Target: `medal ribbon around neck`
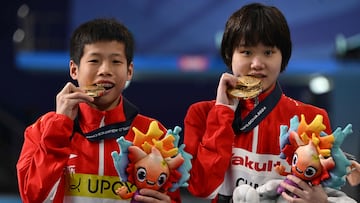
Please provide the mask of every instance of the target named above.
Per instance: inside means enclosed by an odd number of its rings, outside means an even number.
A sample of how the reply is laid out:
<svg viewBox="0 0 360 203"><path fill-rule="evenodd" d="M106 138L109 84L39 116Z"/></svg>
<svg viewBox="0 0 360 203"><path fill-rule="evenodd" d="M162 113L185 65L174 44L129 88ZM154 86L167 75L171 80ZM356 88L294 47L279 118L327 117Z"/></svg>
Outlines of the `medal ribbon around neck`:
<svg viewBox="0 0 360 203"><path fill-rule="evenodd" d="M236 135L237 135L243 132L248 132L250 131L262 121L272 110L277 104L280 100L282 93L281 87L280 86L277 81L274 89L265 99L255 106L255 107L242 121L241 116L241 107L240 102L235 112L235 118L233 122L232 127Z"/></svg>

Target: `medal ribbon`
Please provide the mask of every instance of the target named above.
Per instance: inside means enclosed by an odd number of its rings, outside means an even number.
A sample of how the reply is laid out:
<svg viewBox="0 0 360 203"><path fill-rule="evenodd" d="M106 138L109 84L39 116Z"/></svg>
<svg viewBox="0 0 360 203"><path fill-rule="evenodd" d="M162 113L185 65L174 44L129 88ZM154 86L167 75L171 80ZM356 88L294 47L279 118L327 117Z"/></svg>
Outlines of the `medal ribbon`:
<svg viewBox="0 0 360 203"><path fill-rule="evenodd" d="M242 121L241 116L241 107L240 102L235 112L235 118L232 125L235 134L239 134L243 132L248 132L250 131L262 121L272 110L277 104L281 98L282 92L280 85L277 82L273 91L262 101L257 105L255 107Z"/></svg>
<svg viewBox="0 0 360 203"><path fill-rule="evenodd" d="M74 132L77 132L86 137L88 140L93 141L97 141L105 139L116 138L118 138L126 135L128 132L130 128L132 122L137 115L138 114L138 110L136 106L131 103L125 98L123 96L123 107L126 120L122 122L112 124L104 126L93 131L87 133L83 133L80 127L79 122L77 117L74 121Z"/></svg>

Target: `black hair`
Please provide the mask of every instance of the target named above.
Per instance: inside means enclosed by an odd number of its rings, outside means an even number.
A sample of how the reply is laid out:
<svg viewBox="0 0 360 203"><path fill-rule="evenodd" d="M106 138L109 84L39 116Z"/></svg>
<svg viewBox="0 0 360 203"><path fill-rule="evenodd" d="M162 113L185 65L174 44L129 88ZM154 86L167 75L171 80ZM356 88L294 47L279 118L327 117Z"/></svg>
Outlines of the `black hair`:
<svg viewBox="0 0 360 203"><path fill-rule="evenodd" d="M289 27L287 22L284 16L280 10L273 6L268 6L258 3L252 3L242 7L231 15L227 21L222 39L221 50L221 55L227 67L231 69L232 60L232 56L235 49L240 46L255 46L259 43L262 43L266 46L275 46L280 50L282 55L281 72L285 70L291 55L292 49L292 45Z"/></svg>
<svg viewBox="0 0 360 203"><path fill-rule="evenodd" d="M70 41L70 59L74 61L78 66L81 58L83 56L84 46L88 44L92 44L98 42L111 41L115 41L119 42L124 43L125 47L125 53L128 65L133 61L135 42L132 34L127 27L113 18L99 18L84 23L77 27L72 34Z"/></svg>

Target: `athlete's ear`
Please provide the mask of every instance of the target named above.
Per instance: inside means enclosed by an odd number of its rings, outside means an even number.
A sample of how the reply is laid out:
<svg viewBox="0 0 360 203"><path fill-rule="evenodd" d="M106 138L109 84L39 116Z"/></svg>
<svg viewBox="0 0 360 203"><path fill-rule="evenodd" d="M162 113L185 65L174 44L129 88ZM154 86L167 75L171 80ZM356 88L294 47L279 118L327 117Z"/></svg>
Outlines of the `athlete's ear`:
<svg viewBox="0 0 360 203"><path fill-rule="evenodd" d="M78 72L78 65L72 60L70 60L69 65L69 72L72 79L77 80Z"/></svg>
<svg viewBox="0 0 360 203"><path fill-rule="evenodd" d="M132 78L134 70L134 66L133 62L131 62L128 67L127 75L128 75L127 79L129 82Z"/></svg>
<svg viewBox="0 0 360 203"><path fill-rule="evenodd" d="M130 84L134 71L134 66L133 62L131 62L128 67L128 71L127 72L128 76L127 77L127 81L125 83L124 89L126 89Z"/></svg>

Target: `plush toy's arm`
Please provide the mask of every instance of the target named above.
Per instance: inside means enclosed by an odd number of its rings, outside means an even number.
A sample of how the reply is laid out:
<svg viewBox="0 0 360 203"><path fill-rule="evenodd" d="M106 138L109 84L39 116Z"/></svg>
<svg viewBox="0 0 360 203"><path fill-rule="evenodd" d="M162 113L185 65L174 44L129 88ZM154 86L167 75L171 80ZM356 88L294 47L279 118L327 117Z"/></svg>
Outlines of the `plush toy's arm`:
<svg viewBox="0 0 360 203"><path fill-rule="evenodd" d="M276 165L274 169L279 175L286 176L290 174L292 173L290 173L285 171L286 169L286 167L282 165Z"/></svg>
<svg viewBox="0 0 360 203"><path fill-rule="evenodd" d="M171 188L168 190L172 192L182 186L187 187L188 185L187 181L188 181L190 177L190 173L189 172L192 167L191 161L192 157L192 155L188 153L184 150L185 146L185 144L181 144L178 148L178 153L183 157L184 161L183 163L177 170L181 175L180 179L175 183L173 183ZM169 129L167 132L167 136L168 135L170 134L174 136L174 146L178 146L180 138L180 135L179 135L182 129L181 127L177 126L174 129L174 130Z"/></svg>
<svg viewBox="0 0 360 203"><path fill-rule="evenodd" d="M123 186L117 189L116 190L116 194L120 197L122 198L120 199L129 199L133 197L135 192L129 192L129 191L126 186Z"/></svg>
<svg viewBox="0 0 360 203"><path fill-rule="evenodd" d="M120 152L119 153L115 151L112 152L111 155L113 159L114 166L119 176L121 181L127 181L127 179L126 168L129 162L128 157L128 153L129 153L128 149L132 144L132 142L127 141L124 137L120 137L117 141L118 143Z"/></svg>
<svg viewBox="0 0 360 203"><path fill-rule="evenodd" d="M345 184L346 180L346 175L347 175L349 171L348 170L351 163L350 162L343 152L340 147L346 137L353 132L352 130L352 126L353 125L349 124L342 130L340 127L336 129L333 133L334 137L335 137L335 141L331 150L331 155L335 162L335 166L330 172L329 170L331 178L328 179L322 182L324 186L333 188L337 189L341 189L341 187Z"/></svg>
<svg viewBox="0 0 360 203"><path fill-rule="evenodd" d="M173 135L174 139L175 138L173 142L174 146L178 146L179 144L180 137L180 133L182 130L182 128L178 126L175 126L174 130L169 129L167 130L167 134L165 135Z"/></svg>
<svg viewBox="0 0 360 203"><path fill-rule="evenodd" d="M181 175L180 179L175 183L173 183L171 188L168 190L172 192L182 186L187 187L188 185L188 183L187 182L190 177L190 173L189 172L192 167L191 163L192 155L184 151L185 146L183 143L179 148L179 152L182 156L184 160L184 161L181 166L177 169L178 171Z"/></svg>

